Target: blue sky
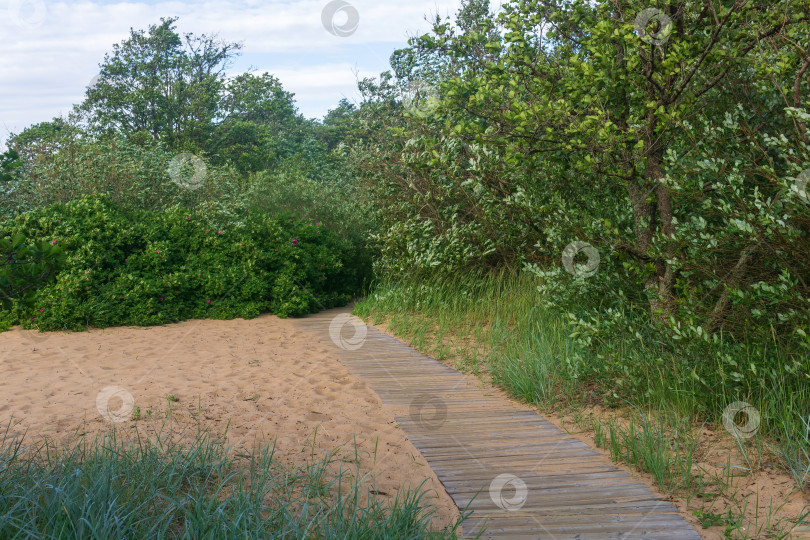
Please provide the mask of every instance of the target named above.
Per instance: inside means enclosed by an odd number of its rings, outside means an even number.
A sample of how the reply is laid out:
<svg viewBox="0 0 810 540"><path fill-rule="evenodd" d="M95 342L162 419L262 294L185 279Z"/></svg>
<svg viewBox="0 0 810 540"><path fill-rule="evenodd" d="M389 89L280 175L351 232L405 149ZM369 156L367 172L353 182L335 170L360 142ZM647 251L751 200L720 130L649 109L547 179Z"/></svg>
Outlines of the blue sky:
<svg viewBox="0 0 810 540"><path fill-rule="evenodd" d="M359 97L356 88L356 78L374 76L389 68L388 60L393 50L405 46L407 38L430 29L424 18L455 13L461 0L343 0L343 8L333 12L333 32L348 34L344 36L330 34L321 17L330 0L272 1L245 0L223 1L112 1L106 0L61 2L41 0L0 0L0 143L4 143L10 133L68 112L73 104L81 101L85 88L98 71L98 64L113 45L127 38L130 28L143 29L167 16L180 17L177 25L179 33L218 34L223 40L243 42L242 55L235 60L229 72L238 73L253 68L259 72L267 71L279 77L285 88L295 94L299 109L307 117L321 117L343 97L355 102ZM351 25L354 14L359 18L355 29L340 30Z"/></svg>

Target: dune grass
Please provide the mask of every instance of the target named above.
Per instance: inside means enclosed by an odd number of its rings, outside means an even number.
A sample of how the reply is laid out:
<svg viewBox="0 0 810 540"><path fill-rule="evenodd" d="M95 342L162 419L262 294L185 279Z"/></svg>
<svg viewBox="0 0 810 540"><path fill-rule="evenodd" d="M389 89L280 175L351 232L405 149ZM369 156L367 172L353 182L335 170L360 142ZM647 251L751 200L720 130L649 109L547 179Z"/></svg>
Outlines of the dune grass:
<svg viewBox="0 0 810 540"><path fill-rule="evenodd" d="M139 437L125 443L112 432L85 444L74 444L60 450L45 442L31 446L7 434L0 442L0 538L7 539L134 539L339 538L344 539L455 538L460 522L444 531L431 530L432 511L423 502L424 491L412 490L401 492L389 505L374 496L358 474L330 454L305 466L291 468L280 465L269 446L250 456L231 453L222 440L201 432L190 442L171 442L173 437L160 437L150 442Z"/></svg>

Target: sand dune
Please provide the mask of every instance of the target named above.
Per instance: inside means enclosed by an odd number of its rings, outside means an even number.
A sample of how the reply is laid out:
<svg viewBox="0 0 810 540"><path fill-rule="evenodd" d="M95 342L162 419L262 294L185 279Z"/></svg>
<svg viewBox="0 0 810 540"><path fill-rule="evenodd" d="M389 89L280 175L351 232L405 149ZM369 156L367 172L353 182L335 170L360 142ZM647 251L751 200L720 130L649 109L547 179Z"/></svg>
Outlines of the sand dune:
<svg viewBox="0 0 810 540"><path fill-rule="evenodd" d="M373 473L377 489L392 498L404 487L415 487L424 480L432 495L428 500L437 507L436 525L442 526L458 516L457 509L420 454L396 426L393 415L363 381L351 374L332 354L330 346L316 340L289 321L267 314L251 321L191 321L159 327L94 330L78 333L39 333L16 328L0 334L0 426L30 439L44 437L64 443L78 435L95 433L115 427L117 433L158 432L170 421L173 430L187 429L194 434L198 425L215 433L226 433L235 452L250 452L256 444L276 441L277 455L288 464L301 463L342 446L342 455L354 457L356 440L362 469Z"/></svg>

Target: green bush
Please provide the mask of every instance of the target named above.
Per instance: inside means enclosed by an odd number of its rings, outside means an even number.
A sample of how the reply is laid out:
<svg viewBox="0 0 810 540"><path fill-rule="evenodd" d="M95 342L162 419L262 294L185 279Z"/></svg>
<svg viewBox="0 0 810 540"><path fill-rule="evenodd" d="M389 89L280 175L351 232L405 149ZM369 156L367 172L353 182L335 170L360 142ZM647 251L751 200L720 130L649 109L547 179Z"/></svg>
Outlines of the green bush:
<svg viewBox="0 0 810 540"><path fill-rule="evenodd" d="M250 180L251 189L244 197L244 207L261 212L270 210L289 213L313 221L323 220L331 224L330 230L340 238L355 248L351 252L352 260L345 259L346 264L358 270L358 279L365 283L372 281L371 265L373 253L367 247L368 238L377 227L369 195L351 180L338 177L326 182L313 179L304 172L291 165L272 173L260 172Z"/></svg>
<svg viewBox="0 0 810 540"><path fill-rule="evenodd" d="M29 300L39 286L54 279L64 261L63 249L52 242L42 241L31 244L21 233L7 238L0 237L0 306L9 307L13 301L24 302Z"/></svg>
<svg viewBox="0 0 810 540"><path fill-rule="evenodd" d="M299 219L290 215L232 207L209 212L174 207L163 210L128 210L114 204L107 195L87 195L78 200L23 214L0 225L0 237L19 234L34 240L59 246L65 251L65 263L54 282L41 285L27 303L14 301L0 319L45 330L126 325L155 325L192 318L252 318L267 310L285 318L346 304L362 286L358 276L365 272L346 263L359 259L352 246L338 238L325 223Z"/></svg>

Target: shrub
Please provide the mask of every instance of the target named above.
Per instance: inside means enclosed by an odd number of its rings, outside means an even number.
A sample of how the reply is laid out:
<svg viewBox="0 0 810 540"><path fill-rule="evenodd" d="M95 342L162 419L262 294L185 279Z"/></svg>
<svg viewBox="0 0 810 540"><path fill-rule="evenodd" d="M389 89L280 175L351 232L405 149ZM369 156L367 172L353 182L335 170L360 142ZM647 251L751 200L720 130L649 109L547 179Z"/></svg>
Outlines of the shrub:
<svg viewBox="0 0 810 540"><path fill-rule="evenodd" d="M323 220L329 223L331 231L354 248L350 253L351 259L344 259L347 265L359 271L357 278L364 285L372 280L371 267L373 254L367 247L368 237L377 229L369 194L358 186L353 180L337 177L328 182L313 179L291 165L273 173L261 172L255 175L250 182L251 190L243 197L246 208L262 212L269 209L288 213L314 221Z"/></svg>
<svg viewBox="0 0 810 540"><path fill-rule="evenodd" d="M57 203L66 203L92 193L106 194L116 204L129 209L164 209L176 205L192 207L232 200L244 191L243 179L232 169L214 165L204 160L206 167L204 176L189 190L184 184L194 172L189 166L177 169L179 181L173 181L170 172L177 153L169 151L162 143L149 142L140 146L120 137L110 137L96 140L67 136L55 143L56 148L40 146L27 149L24 162L0 189L0 216L9 217Z"/></svg>
<svg viewBox="0 0 810 540"><path fill-rule="evenodd" d="M45 241L30 244L22 234L17 234L11 237L4 238L0 237L0 306L9 307L12 301L27 302L35 292L37 287L54 279L64 261L64 255L61 247Z"/></svg>
<svg viewBox="0 0 810 540"><path fill-rule="evenodd" d="M252 318L268 310L282 317L300 315L347 303L361 286L357 276L364 271L346 264L358 259L353 247L335 236L326 224L299 219L291 215L228 207L212 212L174 207L163 210L129 210L114 204L107 195L87 195L78 200L19 215L0 225L0 237L21 234L36 241L59 246L65 251L65 264L52 283L43 283L32 296L30 304L14 301L1 318L43 330L160 324L192 318Z"/></svg>

